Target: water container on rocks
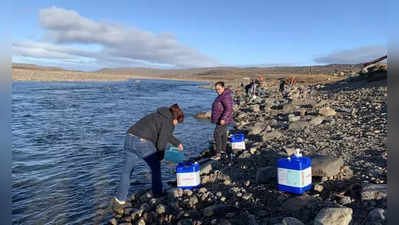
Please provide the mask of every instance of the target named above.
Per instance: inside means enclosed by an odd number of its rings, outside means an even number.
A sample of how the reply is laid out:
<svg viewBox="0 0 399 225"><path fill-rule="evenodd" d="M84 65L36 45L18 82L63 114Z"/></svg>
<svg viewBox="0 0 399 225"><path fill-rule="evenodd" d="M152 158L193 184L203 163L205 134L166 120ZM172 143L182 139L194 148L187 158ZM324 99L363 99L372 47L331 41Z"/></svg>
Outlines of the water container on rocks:
<svg viewBox="0 0 399 225"><path fill-rule="evenodd" d="M175 147L170 147L165 153L165 160L175 163L180 163L184 161L184 155L183 151L179 151L179 149Z"/></svg>
<svg viewBox="0 0 399 225"><path fill-rule="evenodd" d="M296 154L286 158L282 158L278 159L277 168L278 166L278 190L283 191L290 192L296 194L302 194L306 191L310 189L312 186L311 163L311 159L308 157L303 157L298 148Z"/></svg>
<svg viewBox="0 0 399 225"><path fill-rule="evenodd" d="M198 162L193 162L195 163L189 162L182 162L184 163L179 163L176 167L177 187L179 188L186 189L190 189L199 188L200 186L200 167Z"/></svg>
<svg viewBox="0 0 399 225"><path fill-rule="evenodd" d="M238 134L232 135L230 138L231 143L232 147L232 149L236 149L245 150L245 138L244 134L240 133Z"/></svg>

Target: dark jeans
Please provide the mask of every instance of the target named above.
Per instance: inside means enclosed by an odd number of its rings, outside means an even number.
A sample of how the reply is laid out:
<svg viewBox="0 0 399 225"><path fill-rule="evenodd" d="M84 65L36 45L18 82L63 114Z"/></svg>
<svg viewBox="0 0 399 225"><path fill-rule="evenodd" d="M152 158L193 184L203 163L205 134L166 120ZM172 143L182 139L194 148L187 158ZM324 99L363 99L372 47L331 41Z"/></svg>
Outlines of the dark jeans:
<svg viewBox="0 0 399 225"><path fill-rule="evenodd" d="M216 150L215 148L216 153L226 152L227 140L227 124L223 125L217 124L214 131L214 138L216 145Z"/></svg>
<svg viewBox="0 0 399 225"><path fill-rule="evenodd" d="M120 182L116 196L120 201L126 201L130 184L130 178L135 166L139 160L144 160L148 165L151 169L152 173L152 191L154 195L158 195L162 193L162 186L160 165L160 161L157 156L156 149L152 142L140 140L140 138L128 134L125 139L125 143L124 147L125 151L124 161L124 165L122 169L121 174Z"/></svg>

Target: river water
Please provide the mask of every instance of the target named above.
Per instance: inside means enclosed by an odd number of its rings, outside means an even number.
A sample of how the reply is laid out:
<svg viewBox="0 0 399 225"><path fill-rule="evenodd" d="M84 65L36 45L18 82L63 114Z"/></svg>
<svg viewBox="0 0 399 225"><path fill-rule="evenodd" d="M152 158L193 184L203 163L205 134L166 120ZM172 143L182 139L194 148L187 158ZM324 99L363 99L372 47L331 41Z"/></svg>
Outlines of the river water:
<svg viewBox="0 0 399 225"><path fill-rule="evenodd" d="M122 82L13 82L12 87L12 214L13 224L102 224L108 221L111 215L110 202L119 182L119 176L122 165L122 153L124 136L128 128L137 120L161 106L169 106L177 102L185 113L185 122L176 126L174 134L184 144L186 157L198 156L212 138L214 126L208 122L196 120L192 115L201 111L209 111L216 92L198 87L203 83L195 82L148 80L137 82L131 80ZM144 163L140 163L132 176L130 193L151 186L151 173ZM173 168L162 162L162 175L165 182L174 179Z"/></svg>

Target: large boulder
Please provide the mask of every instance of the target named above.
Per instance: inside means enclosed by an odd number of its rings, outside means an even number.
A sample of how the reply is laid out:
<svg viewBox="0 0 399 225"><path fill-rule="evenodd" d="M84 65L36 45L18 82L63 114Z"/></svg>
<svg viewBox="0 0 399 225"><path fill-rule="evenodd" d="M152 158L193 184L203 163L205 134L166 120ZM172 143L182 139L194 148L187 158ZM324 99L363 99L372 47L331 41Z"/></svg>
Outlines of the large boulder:
<svg viewBox="0 0 399 225"><path fill-rule="evenodd" d="M352 215L353 211L351 208L323 208L317 215L314 221L314 225L348 225L352 219Z"/></svg>
<svg viewBox="0 0 399 225"><path fill-rule="evenodd" d="M338 174L339 173L341 168L344 164L344 162L342 158L335 158L323 155L316 155L311 157L312 159L312 176L327 177L332 177Z"/></svg>
<svg viewBox="0 0 399 225"><path fill-rule="evenodd" d="M199 112L201 113L197 113L194 117L198 119L210 120L211 118L211 112Z"/></svg>

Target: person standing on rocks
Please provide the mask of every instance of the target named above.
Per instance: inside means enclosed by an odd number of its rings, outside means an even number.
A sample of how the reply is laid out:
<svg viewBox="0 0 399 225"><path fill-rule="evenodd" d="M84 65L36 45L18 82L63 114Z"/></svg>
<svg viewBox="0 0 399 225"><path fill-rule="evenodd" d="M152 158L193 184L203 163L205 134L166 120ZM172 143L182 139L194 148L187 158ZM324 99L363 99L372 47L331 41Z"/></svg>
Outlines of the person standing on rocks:
<svg viewBox="0 0 399 225"><path fill-rule="evenodd" d="M167 143L170 143L178 147L179 151L183 151L183 147L180 141L172 135L176 125L183 122L184 118L184 114L177 104L175 104L170 107L159 107L156 112L150 114L142 118L130 127L125 138L124 146L125 160L118 189L114 199L120 206L126 203L130 181L130 176L139 160L144 160L152 170L152 191L155 197L159 197L163 195L161 175L160 162L164 157L164 153Z"/></svg>
<svg viewBox="0 0 399 225"><path fill-rule="evenodd" d="M225 88L224 82L220 81L215 84L215 89L218 95L214 101L212 105L211 122L216 124L214 132L214 138L216 145L215 153L214 159L220 159L222 153L226 151L227 143L227 130L228 124L232 122L233 103L231 90L229 88Z"/></svg>

